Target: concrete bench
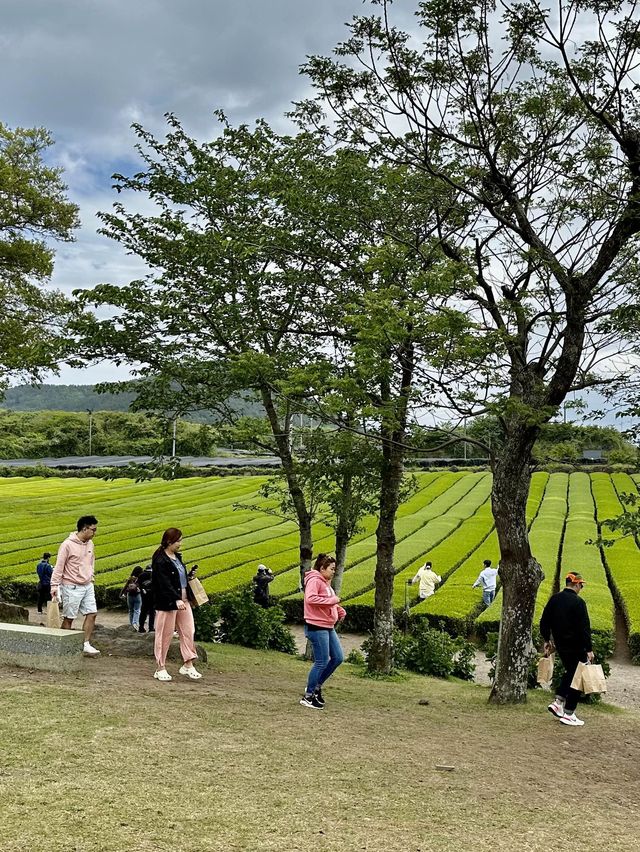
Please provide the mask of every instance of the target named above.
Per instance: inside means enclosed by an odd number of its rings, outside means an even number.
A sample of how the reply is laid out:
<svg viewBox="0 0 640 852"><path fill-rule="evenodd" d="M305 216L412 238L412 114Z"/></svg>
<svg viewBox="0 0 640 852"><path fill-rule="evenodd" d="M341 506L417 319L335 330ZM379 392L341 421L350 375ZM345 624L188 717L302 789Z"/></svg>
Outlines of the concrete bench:
<svg viewBox="0 0 640 852"><path fill-rule="evenodd" d="M67 671L80 668L83 660L83 632L76 630L66 630L43 627L20 623L0 622L0 662L32 669L59 670Z"/></svg>

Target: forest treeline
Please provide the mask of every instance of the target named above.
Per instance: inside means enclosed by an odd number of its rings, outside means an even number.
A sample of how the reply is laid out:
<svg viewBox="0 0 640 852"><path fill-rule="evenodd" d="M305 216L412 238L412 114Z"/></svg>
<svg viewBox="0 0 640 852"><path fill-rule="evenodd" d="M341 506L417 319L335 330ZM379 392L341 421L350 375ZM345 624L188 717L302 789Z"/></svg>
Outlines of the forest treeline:
<svg viewBox="0 0 640 852"><path fill-rule="evenodd" d="M91 455L171 455L174 423L150 413L103 410L91 411L91 448L89 444L89 411L74 412L57 410L19 411L0 409L0 459L54 457ZM608 462L633 464L637 458L637 450L614 427L582 426L571 423L551 423L544 427L535 449L535 457L540 462L579 462L585 450L600 449ZM264 418L242 417L233 425L194 422L184 419L178 419L176 430L176 455L181 456L214 456L223 448L239 449L260 452L271 449L267 423ZM435 450L432 436L422 430L414 428L411 438L414 458L425 457L463 459L464 445ZM468 428L469 438L480 438L490 441L495 426L490 418L481 418ZM473 447L469 445L467 457L471 458ZM293 439L298 441L298 432L294 432Z"/></svg>
<svg viewBox="0 0 640 852"><path fill-rule="evenodd" d="M80 412L46 411L23 412L4 410L0 412L0 459L57 457L89 454L89 414ZM169 455L172 448L173 424L150 414L113 411L95 411L91 417L91 455ZM190 455L203 456L214 454L224 437L214 425L179 420L176 429L176 453L182 456Z"/></svg>

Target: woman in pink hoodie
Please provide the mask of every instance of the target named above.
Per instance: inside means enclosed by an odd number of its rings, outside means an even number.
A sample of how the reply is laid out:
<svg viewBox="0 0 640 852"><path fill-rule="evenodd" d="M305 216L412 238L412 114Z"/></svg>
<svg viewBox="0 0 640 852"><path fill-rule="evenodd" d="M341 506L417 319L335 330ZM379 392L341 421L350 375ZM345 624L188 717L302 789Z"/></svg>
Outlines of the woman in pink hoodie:
<svg viewBox="0 0 640 852"><path fill-rule="evenodd" d="M304 576L304 609L305 635L311 643L313 649L314 663L309 674L306 690L299 704L314 709L321 709L326 705L320 688L343 661L344 657L342 648L334 625L345 618L346 612L339 604L340 599L335 593L331 585L336 568L335 558L326 554L319 554L312 570Z"/></svg>

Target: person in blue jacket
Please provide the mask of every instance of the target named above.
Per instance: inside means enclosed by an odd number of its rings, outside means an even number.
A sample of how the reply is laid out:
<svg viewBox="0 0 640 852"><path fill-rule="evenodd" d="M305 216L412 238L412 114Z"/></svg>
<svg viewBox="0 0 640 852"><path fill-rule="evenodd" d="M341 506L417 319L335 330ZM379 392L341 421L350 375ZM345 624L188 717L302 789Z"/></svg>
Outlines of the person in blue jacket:
<svg viewBox="0 0 640 852"><path fill-rule="evenodd" d="M36 569L39 578L38 587L38 594L37 609L38 613L43 613L43 605L51 600L51 577L53 572L53 568L50 563L51 553L44 551L41 561L37 564Z"/></svg>

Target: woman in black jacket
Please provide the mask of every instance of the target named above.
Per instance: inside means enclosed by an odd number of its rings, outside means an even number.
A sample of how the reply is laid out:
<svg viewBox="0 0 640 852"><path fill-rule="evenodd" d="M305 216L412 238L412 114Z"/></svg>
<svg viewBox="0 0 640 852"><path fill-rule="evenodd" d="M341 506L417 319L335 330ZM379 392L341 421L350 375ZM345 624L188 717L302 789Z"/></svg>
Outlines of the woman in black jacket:
<svg viewBox="0 0 640 852"><path fill-rule="evenodd" d="M197 657L194 639L195 628L191 604L193 596L188 584L189 579L193 576L193 571L188 572L184 564L180 553L182 545L182 532L176 528L169 528L164 532L160 546L152 557L152 583L151 587L156 613L154 650L157 666L153 677L164 682L173 680L171 676L166 670L166 658L174 631L178 632L181 653L184 663L178 673L195 680L199 679L203 676L195 669L193 662Z"/></svg>

